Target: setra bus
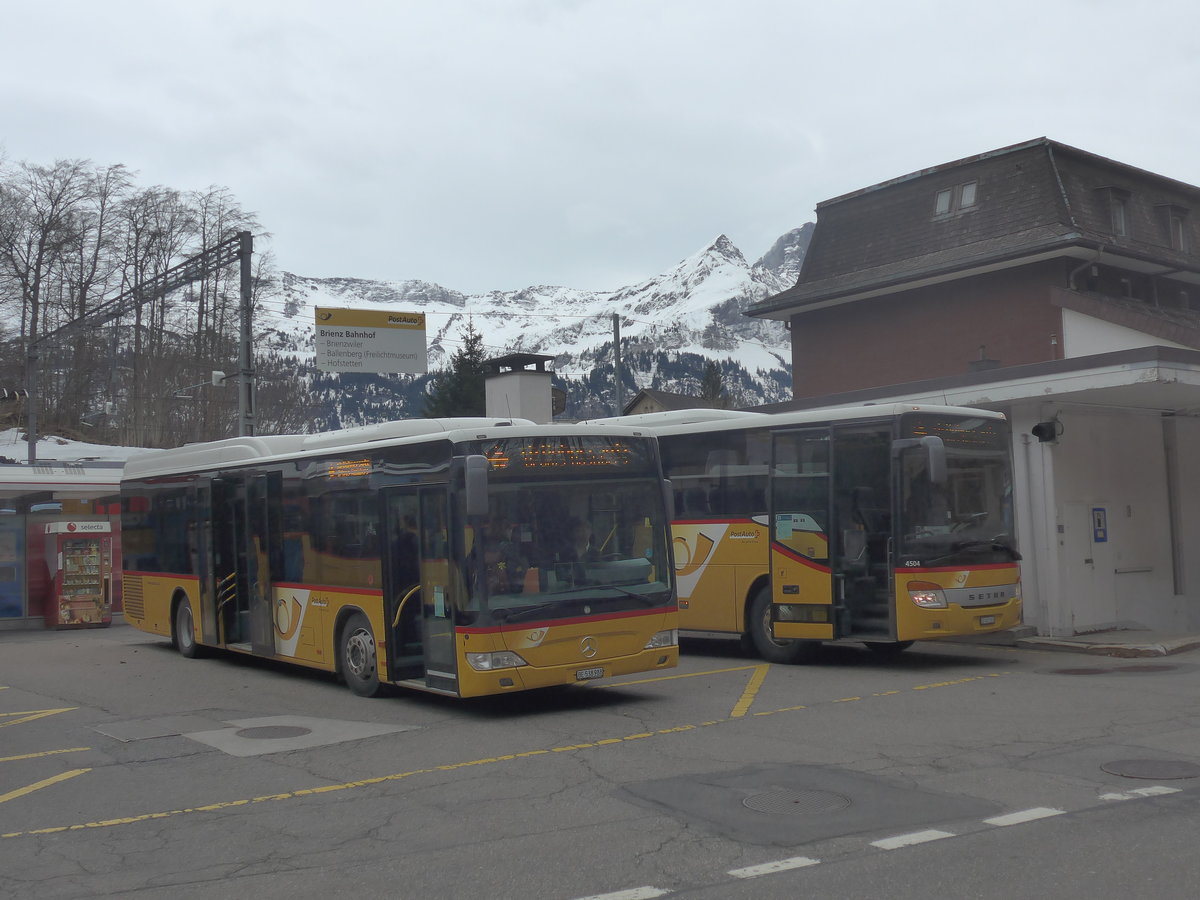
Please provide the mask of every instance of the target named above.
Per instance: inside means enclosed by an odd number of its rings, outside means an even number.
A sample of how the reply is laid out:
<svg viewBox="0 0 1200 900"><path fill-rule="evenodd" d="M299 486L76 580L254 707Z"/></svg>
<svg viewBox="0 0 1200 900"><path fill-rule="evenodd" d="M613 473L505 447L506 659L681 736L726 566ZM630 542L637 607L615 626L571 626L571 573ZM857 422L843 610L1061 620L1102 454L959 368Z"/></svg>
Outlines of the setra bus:
<svg viewBox="0 0 1200 900"><path fill-rule="evenodd" d="M627 417L619 420L657 433L665 471L675 493L673 536L681 630L703 634L735 634L769 662L796 662L825 641L861 642L881 653L903 651L916 640L985 633L1018 625L1022 614L1018 554L1014 544L1010 431L1004 414L963 408L891 404L773 414L714 410L689 410Z"/></svg>
<svg viewBox="0 0 1200 900"><path fill-rule="evenodd" d="M127 463L121 486L125 616L137 628L169 638L186 658L216 647L335 672L357 695L374 696L388 683L464 698L674 667L678 661L677 616L670 548L668 501L655 439L640 429L478 418L404 420L327 433L233 438L136 456ZM571 534L591 534L585 547L571 545Z"/></svg>

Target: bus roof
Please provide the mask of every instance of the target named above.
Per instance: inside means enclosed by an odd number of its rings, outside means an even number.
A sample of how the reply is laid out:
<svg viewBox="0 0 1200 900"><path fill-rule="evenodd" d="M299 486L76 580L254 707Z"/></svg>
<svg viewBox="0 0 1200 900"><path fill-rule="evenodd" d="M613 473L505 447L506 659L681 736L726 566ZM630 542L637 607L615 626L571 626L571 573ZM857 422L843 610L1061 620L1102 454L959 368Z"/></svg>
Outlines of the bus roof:
<svg viewBox="0 0 1200 900"><path fill-rule="evenodd" d="M145 453L132 458L125 465L123 481L248 465L262 461L321 456L374 446L410 444L437 439L453 442L502 437L599 433L629 436L647 436L650 430L625 426L616 422L572 424L538 424L526 419L502 419L482 417L406 419L320 433L236 437L213 442L190 444L177 448Z"/></svg>
<svg viewBox="0 0 1200 900"><path fill-rule="evenodd" d="M906 403L881 404L772 413L747 412L742 415L689 420L667 418L678 416L676 412L648 414L626 418L644 420L638 424L656 435L682 434L766 427L775 428L794 425L819 424L872 419L886 419L914 412L1003 420L1007 417L1000 412L972 408ZM654 416L664 416L659 422L649 421Z"/></svg>
<svg viewBox="0 0 1200 900"><path fill-rule="evenodd" d="M657 429L669 425L684 425L732 419L744 420L750 418L760 418L765 414L751 411L710 408L689 408L691 409L673 410L588 420L591 424L614 424L649 427Z"/></svg>

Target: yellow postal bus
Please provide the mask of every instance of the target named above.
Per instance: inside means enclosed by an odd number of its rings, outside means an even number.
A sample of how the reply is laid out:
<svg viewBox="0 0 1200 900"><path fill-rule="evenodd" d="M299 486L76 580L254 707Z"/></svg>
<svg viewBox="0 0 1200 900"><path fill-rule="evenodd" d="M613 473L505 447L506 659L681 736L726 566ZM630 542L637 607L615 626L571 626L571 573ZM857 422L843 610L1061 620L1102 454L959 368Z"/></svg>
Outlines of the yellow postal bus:
<svg viewBox="0 0 1200 900"><path fill-rule="evenodd" d="M856 641L882 652L899 652L917 640L996 631L1020 623L1019 555L1014 547L1009 426L1003 414L969 409L911 405L882 405L777 414L700 410L649 414L616 420L657 433L665 470L676 496L673 535L681 630L698 633L739 635L767 661L795 662L822 641Z"/></svg>
<svg viewBox="0 0 1200 900"><path fill-rule="evenodd" d="M535 425L521 420L423 418L322 434L244 437L146 454L129 460L121 486L125 616L135 627L169 638L187 658L210 646L336 672L356 694L374 696L385 682L464 698L673 667L677 662L677 622L666 493L655 440L643 431L621 427ZM591 535L584 549L570 545L571 531Z"/></svg>

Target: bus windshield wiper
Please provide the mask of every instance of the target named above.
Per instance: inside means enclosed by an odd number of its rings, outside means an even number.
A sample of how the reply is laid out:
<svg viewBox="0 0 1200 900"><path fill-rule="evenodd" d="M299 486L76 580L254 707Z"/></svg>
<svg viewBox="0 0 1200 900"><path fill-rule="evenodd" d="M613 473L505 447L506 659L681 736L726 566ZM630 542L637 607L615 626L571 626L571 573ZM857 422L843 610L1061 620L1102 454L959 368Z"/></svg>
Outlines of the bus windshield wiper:
<svg viewBox="0 0 1200 900"><path fill-rule="evenodd" d="M601 591L610 589L645 602L649 605L653 605L654 599L646 594L635 592L616 584L593 584L591 585L582 585L559 593L559 596L567 596L579 593Z"/></svg>
<svg viewBox="0 0 1200 900"><path fill-rule="evenodd" d="M1019 552L1009 543L996 538L958 541L951 545L950 552L938 557L925 561L926 565L932 565L946 560L963 551L971 551L987 549L996 550L1003 550L1009 553L1013 561L1018 561L1022 558Z"/></svg>
<svg viewBox="0 0 1200 900"><path fill-rule="evenodd" d="M546 611L560 605L559 601L551 601L527 606L512 608L504 607L492 610L492 615L498 622L515 621L530 614Z"/></svg>

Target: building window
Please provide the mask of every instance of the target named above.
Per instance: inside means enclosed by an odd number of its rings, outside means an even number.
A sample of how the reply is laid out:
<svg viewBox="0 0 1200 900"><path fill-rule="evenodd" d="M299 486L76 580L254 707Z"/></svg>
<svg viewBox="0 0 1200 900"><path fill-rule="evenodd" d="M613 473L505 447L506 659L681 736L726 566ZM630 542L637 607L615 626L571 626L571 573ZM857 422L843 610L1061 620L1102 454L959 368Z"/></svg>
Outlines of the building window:
<svg viewBox="0 0 1200 900"><path fill-rule="evenodd" d="M1125 198L1114 193L1111 198L1110 204L1112 233L1116 236L1125 236L1128 234L1127 211L1127 203Z"/></svg>
<svg viewBox="0 0 1200 900"><path fill-rule="evenodd" d="M1171 249L1187 253L1187 232L1185 227L1186 221L1185 215L1181 210L1171 209L1168 216Z"/></svg>
<svg viewBox="0 0 1200 900"><path fill-rule="evenodd" d="M935 195L935 217L940 217L975 207L977 200L977 182L972 181L950 188L939 189Z"/></svg>

